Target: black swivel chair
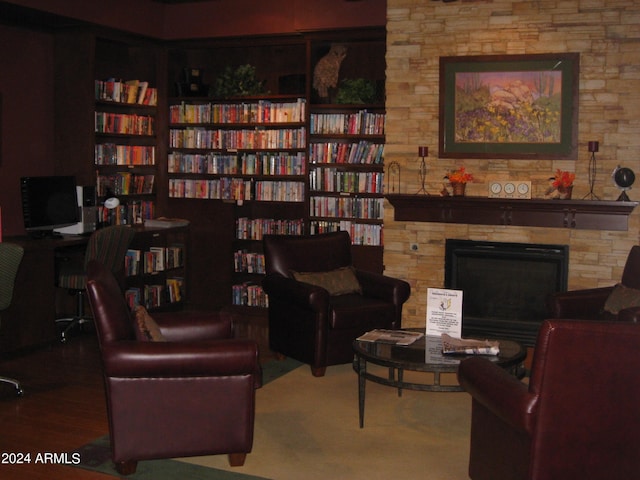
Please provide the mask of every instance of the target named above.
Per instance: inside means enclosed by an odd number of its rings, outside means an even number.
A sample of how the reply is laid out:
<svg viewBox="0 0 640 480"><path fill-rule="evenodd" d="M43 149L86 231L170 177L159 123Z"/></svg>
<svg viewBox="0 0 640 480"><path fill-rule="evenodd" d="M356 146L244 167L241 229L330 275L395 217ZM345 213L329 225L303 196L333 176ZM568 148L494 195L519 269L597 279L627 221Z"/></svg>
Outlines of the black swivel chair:
<svg viewBox="0 0 640 480"><path fill-rule="evenodd" d="M24 251L22 247L14 244L4 242L0 244L0 312L6 310L11 304L16 276L23 257ZM16 389L18 395L22 395L23 391L18 380L8 377L0 376L0 382L13 385Z"/></svg>
<svg viewBox="0 0 640 480"><path fill-rule="evenodd" d="M68 289L76 298L76 311L74 317L57 319L56 323L67 323L61 334L61 341L66 342L69 331L76 326L89 322L90 318L85 315L84 305L86 292L86 267L91 260L96 260L101 263L118 278L122 281L124 277L124 258L134 236L134 231L131 227L119 225L111 226L98 230L91 235L88 243L83 262L79 264L75 262L61 262L57 278L57 286Z"/></svg>

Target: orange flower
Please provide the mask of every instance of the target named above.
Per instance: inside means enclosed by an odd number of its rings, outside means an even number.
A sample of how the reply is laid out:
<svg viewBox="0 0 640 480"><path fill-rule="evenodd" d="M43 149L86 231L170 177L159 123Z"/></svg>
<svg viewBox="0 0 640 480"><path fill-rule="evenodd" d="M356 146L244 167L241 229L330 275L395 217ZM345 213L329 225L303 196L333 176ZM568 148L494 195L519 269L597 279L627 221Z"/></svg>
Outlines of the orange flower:
<svg viewBox="0 0 640 480"><path fill-rule="evenodd" d="M575 173L564 171L557 169L556 173L554 177L552 177L553 181L552 184L554 188L562 187L566 188L572 186L575 179Z"/></svg>
<svg viewBox="0 0 640 480"><path fill-rule="evenodd" d="M464 166L457 168L459 169L451 171L444 177L449 180L450 183L465 183L473 181L473 175L470 173L466 173Z"/></svg>

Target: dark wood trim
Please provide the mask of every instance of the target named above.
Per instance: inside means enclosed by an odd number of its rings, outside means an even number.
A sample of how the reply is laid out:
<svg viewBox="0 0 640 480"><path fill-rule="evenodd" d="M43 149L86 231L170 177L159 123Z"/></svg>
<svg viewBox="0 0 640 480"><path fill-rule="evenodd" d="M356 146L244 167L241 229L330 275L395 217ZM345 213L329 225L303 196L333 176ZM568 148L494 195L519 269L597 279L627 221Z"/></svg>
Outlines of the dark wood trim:
<svg viewBox="0 0 640 480"><path fill-rule="evenodd" d="M446 197L422 195L392 194L384 196L395 208L394 217L395 221L406 221L521 226L527 226L622 231L628 230L628 217L639 202L572 200L504 199L477 197Z"/></svg>

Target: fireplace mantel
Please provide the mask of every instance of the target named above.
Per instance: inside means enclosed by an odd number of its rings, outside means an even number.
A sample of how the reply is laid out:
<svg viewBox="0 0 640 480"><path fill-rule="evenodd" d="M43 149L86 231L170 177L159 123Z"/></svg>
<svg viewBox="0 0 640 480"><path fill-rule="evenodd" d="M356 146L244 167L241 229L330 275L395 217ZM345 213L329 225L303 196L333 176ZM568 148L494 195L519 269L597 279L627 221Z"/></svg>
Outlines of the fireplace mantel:
<svg viewBox="0 0 640 480"><path fill-rule="evenodd" d="M428 222L540 227L624 231L628 230L628 217L639 202L579 200L507 199L465 196L461 197L448 197L413 194L389 194L385 196L395 209L394 220L401 221Z"/></svg>

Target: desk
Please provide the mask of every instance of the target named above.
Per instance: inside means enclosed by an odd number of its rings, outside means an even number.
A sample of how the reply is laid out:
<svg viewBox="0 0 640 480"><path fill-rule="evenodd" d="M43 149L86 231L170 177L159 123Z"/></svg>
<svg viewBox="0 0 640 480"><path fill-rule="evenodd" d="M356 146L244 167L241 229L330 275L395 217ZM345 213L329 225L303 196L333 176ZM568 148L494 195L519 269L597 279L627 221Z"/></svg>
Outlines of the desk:
<svg viewBox="0 0 640 480"><path fill-rule="evenodd" d="M87 243L89 237L77 236L67 236L60 238L33 239L26 236L4 237L3 241L21 245L25 251L16 279L12 304L2 315L0 326L0 354L11 353L52 343L60 339L55 325L56 311L56 255L65 250L81 247Z"/></svg>
<svg viewBox="0 0 640 480"><path fill-rule="evenodd" d="M55 323L55 319L75 310L75 304L73 298L67 294L67 290L56 287L56 257L75 256L73 260L84 261L85 248L89 240L89 236L76 236L70 235L59 238L34 239L26 236L14 237L5 237L5 241L23 246L25 253L17 275L12 306L3 313L0 325L0 355L37 347L59 341L59 335ZM143 272L126 278L127 286L135 286L143 290L147 284L164 284L168 276L182 278L182 300L171 304L153 305L156 309L179 309L187 300L188 293L187 284L189 227L152 228L133 226L135 236L130 248L146 252L153 247L165 247L175 244L183 245L182 255L183 265L161 271Z"/></svg>

